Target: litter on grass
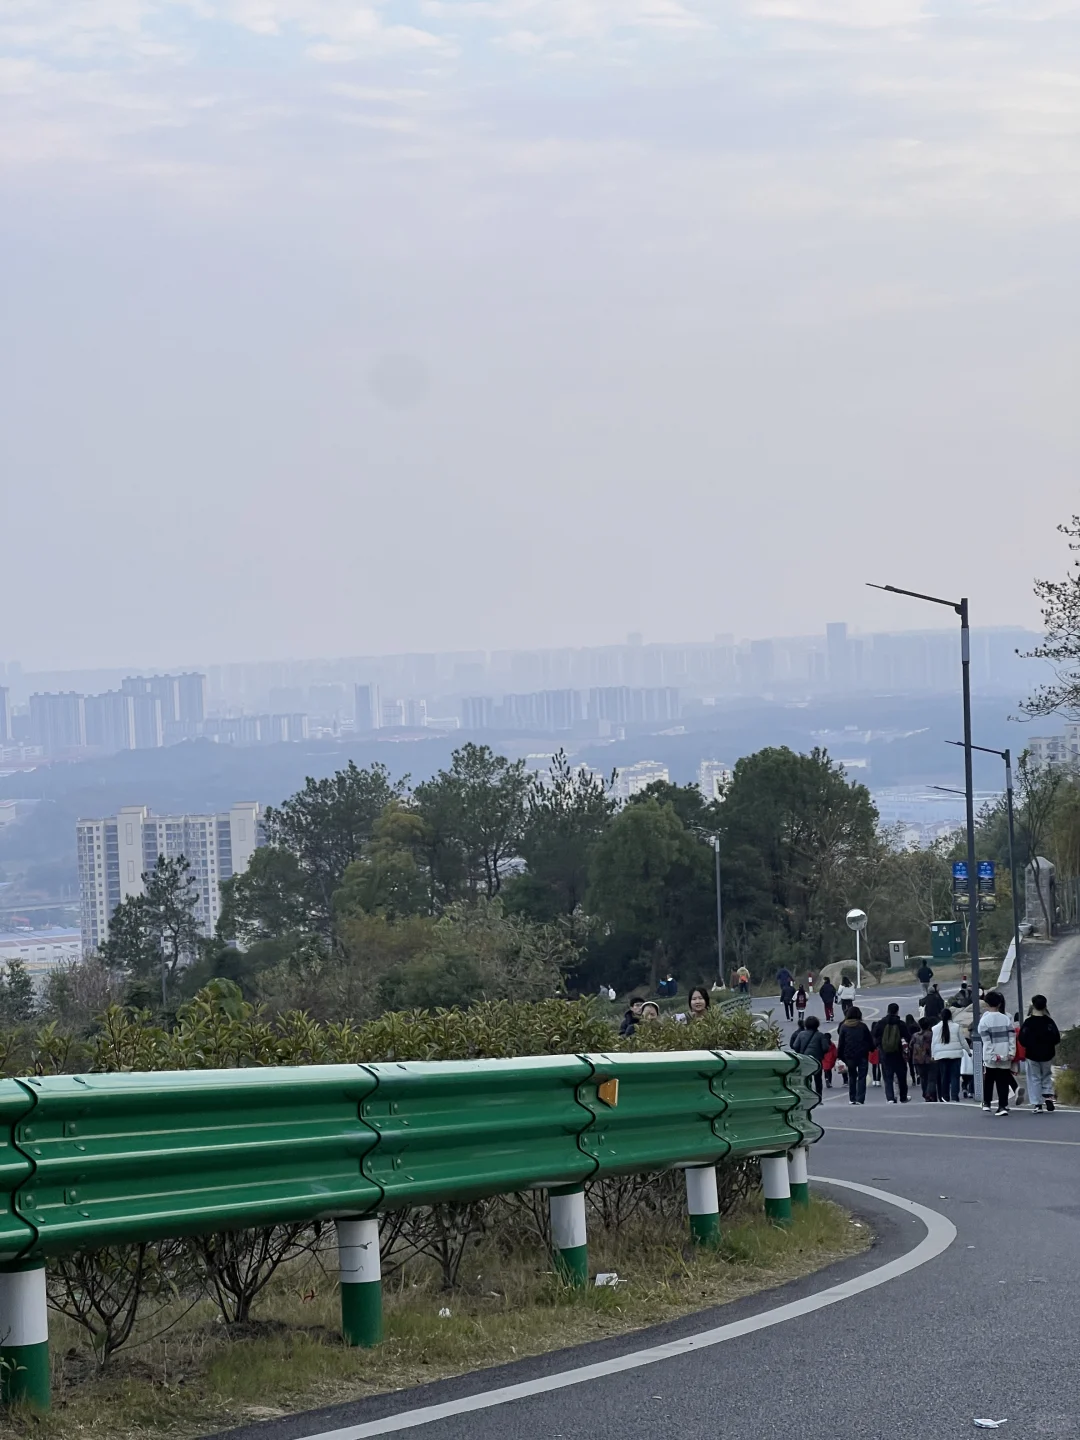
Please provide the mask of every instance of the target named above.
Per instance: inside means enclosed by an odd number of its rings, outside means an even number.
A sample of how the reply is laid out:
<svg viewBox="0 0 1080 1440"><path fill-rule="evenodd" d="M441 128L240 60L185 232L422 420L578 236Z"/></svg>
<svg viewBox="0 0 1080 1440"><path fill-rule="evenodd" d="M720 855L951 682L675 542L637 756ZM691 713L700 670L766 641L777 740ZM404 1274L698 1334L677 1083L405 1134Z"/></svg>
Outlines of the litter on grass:
<svg viewBox="0 0 1080 1440"><path fill-rule="evenodd" d="M594 1288L610 1287L615 1288L620 1282L620 1278L617 1272L598 1272L595 1278Z"/></svg>
<svg viewBox="0 0 1080 1440"><path fill-rule="evenodd" d="M452 1313L449 1307L441 1307L438 1313L439 1318L451 1318Z"/></svg>

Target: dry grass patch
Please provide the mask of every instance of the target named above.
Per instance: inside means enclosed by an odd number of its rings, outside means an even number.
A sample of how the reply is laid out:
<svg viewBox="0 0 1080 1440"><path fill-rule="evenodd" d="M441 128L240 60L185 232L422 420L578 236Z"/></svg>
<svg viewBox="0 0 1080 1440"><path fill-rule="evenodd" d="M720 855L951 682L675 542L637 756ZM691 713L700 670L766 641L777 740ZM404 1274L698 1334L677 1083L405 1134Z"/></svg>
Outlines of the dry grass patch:
<svg viewBox="0 0 1080 1440"><path fill-rule="evenodd" d="M722 1249L712 1253L691 1248L682 1225L661 1220L629 1223L613 1234L597 1229L590 1237L591 1270L614 1270L626 1279L619 1287L570 1291L554 1277L538 1244L524 1243L508 1255L488 1238L468 1251L454 1292L443 1291L432 1263L413 1259L386 1281L386 1342L375 1351L348 1350L339 1340L338 1292L333 1251L301 1260L281 1271L256 1305L257 1318L246 1326L227 1330L206 1301L174 1317L157 1315L153 1329L113 1357L105 1374L99 1376L81 1332L62 1317L53 1315L54 1411L46 1418L15 1415L0 1424L0 1436L69 1440L187 1440L235 1425L400 1388L647 1326L732 1300L806 1274L868 1247L870 1233L836 1205L816 1199L785 1232L765 1221L759 1197L726 1221Z"/></svg>

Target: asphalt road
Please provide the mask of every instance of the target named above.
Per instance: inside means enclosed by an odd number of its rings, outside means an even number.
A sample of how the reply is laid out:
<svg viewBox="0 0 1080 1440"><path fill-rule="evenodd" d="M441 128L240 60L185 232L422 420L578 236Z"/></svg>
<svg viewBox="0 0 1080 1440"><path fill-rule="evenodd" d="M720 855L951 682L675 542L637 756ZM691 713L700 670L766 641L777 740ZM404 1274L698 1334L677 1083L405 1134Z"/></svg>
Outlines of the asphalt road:
<svg viewBox="0 0 1080 1440"><path fill-rule="evenodd" d="M872 1090L864 1107L852 1110L842 1092L828 1095L820 1113L827 1137L812 1150L812 1175L857 1181L918 1202L954 1222L957 1237L935 1260L818 1312L806 1314L706 1349L482 1410L395 1431L426 1440L555 1440L586 1435L595 1440L745 1440L791 1440L791 1436L823 1436L830 1440L946 1440L976 1434L973 1418L1008 1419L1001 1433L1019 1440L1080 1434L1080 1373L1075 1362L1076 1267L1080 1253L1080 1111L1036 1116L1020 1111L1000 1120L969 1104L885 1106L881 1090ZM650 1331L399 1394L228 1433L231 1440L294 1440L318 1436L349 1440L351 1430L394 1414L625 1353L761 1311L861 1274L913 1249L925 1233L923 1224L885 1204L841 1192L838 1197L872 1224L876 1238L871 1252L781 1290Z"/></svg>

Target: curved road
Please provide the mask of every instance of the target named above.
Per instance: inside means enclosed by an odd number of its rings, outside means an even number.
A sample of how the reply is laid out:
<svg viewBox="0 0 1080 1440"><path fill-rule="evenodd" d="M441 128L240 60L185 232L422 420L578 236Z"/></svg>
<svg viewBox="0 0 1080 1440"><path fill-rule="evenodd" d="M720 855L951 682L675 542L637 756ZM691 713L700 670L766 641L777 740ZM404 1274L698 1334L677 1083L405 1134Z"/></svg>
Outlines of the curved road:
<svg viewBox="0 0 1080 1440"><path fill-rule="evenodd" d="M453 1413L419 1426L404 1417L418 1408L454 1403L479 1392L552 1376L757 1316L849 1280L865 1282L871 1272L928 1241L927 1226L907 1211L861 1193L831 1191L874 1225L874 1249L804 1281L666 1326L398 1394L229 1432L229 1440L360 1440L377 1433L436 1440L654 1440L668 1436L684 1440L787 1440L805 1435L833 1440L945 1440L975 1434L974 1417L1008 1420L1001 1433L1019 1440L1080 1434L1080 1382L1075 1361L1076 1271L1080 1257L1080 1111L1034 1116L1021 1111L999 1120L970 1104L886 1106L878 1089L855 1111L842 1093L827 1094L822 1116L827 1137L812 1150L812 1174L853 1182L914 1201L956 1227L930 1217L940 1254L924 1263L817 1311L794 1305L790 1317L712 1345L471 1412Z"/></svg>

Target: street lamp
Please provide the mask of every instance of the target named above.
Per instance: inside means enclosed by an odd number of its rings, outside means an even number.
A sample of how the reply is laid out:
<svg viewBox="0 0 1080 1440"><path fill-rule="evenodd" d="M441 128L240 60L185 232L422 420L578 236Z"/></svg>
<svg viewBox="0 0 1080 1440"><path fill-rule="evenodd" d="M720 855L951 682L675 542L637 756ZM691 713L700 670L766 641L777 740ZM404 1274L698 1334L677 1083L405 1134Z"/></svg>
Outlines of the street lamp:
<svg viewBox="0 0 1080 1440"><path fill-rule="evenodd" d="M890 585L878 585L868 581L870 587L948 607L959 616L961 629L961 655L963 708L967 850L969 886L975 885L977 874L975 835L970 680L970 629L967 597L954 601L907 590ZM977 910L972 907L969 926L969 948L973 987L972 1022L972 1041L974 1077L977 1089L981 1076L981 1042L978 1035L980 982L978 944Z"/></svg>
<svg viewBox="0 0 1080 1440"><path fill-rule="evenodd" d="M720 839L719 835L713 835L712 842L715 854L715 881L718 957L718 985L722 989L724 985L724 957L723 924L721 889L720 846Z"/></svg>
<svg viewBox="0 0 1080 1440"><path fill-rule="evenodd" d="M1014 959L1017 993L1017 1008L1023 1018L1023 1003L1019 901L1015 860L1014 815L1014 791L1010 749L998 750L991 747L971 746L974 750L999 756L1004 762L1006 785L1009 865L1014 927ZM951 745L962 746L963 742L947 741ZM969 905L971 902L971 881L969 877Z"/></svg>
<svg viewBox="0 0 1080 1440"><path fill-rule="evenodd" d="M846 922L848 927L855 932L856 944L856 990L861 990L861 934L866 927L868 918L865 912L854 907L846 913Z"/></svg>

